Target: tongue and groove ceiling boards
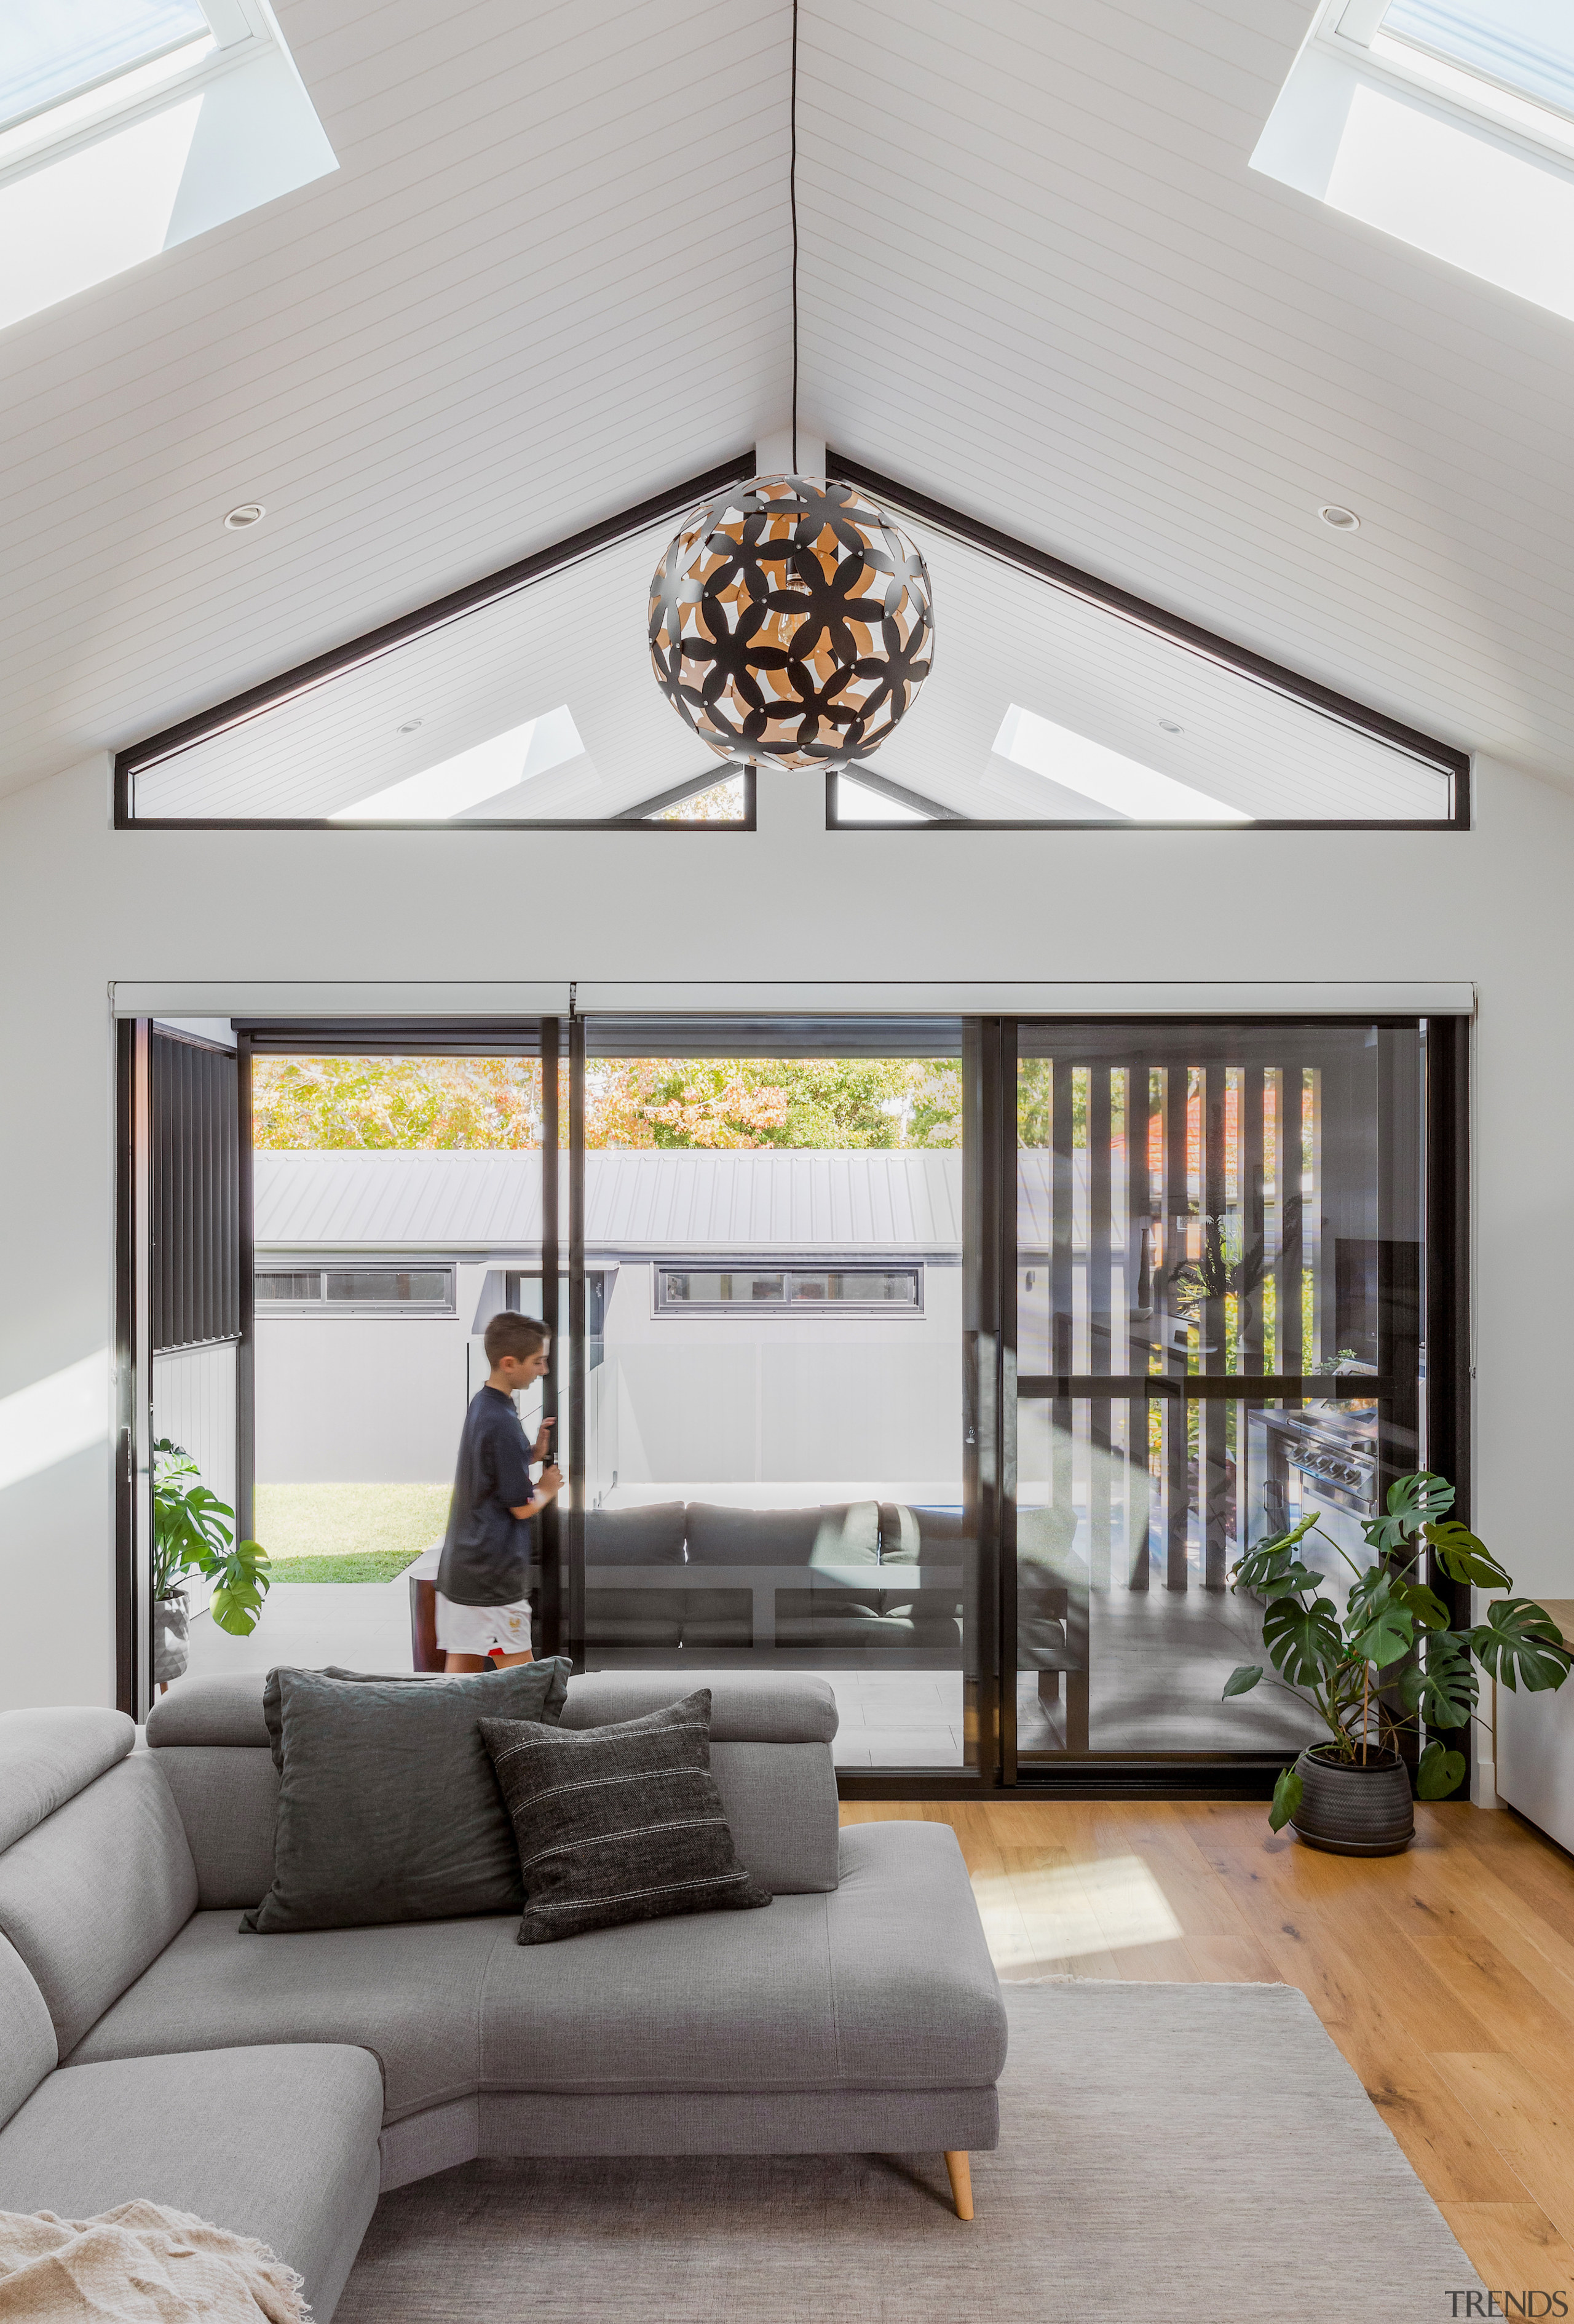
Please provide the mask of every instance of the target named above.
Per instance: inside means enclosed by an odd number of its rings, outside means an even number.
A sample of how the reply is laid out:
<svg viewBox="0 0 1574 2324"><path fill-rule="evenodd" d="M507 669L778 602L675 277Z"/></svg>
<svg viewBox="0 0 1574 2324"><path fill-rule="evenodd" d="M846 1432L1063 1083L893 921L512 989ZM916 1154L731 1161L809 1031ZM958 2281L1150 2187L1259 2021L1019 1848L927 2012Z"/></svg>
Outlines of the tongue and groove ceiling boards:
<svg viewBox="0 0 1574 2324"><path fill-rule="evenodd" d="M784 418L790 371L787 0L279 1L282 31L340 165L337 171L0 333L0 658L7 688L0 788L12 788L157 731L741 452ZM1380 235L1247 166L1312 16L1307 0L801 1L798 193L804 421L846 455L1414 727L1574 784L1574 480L1568 454L1574 324ZM643 601L610 589L600 618L643 628ZM1317 521L1328 501L1359 511L1361 531L1342 537ZM269 512L252 531L226 532L226 510L254 499Z"/></svg>

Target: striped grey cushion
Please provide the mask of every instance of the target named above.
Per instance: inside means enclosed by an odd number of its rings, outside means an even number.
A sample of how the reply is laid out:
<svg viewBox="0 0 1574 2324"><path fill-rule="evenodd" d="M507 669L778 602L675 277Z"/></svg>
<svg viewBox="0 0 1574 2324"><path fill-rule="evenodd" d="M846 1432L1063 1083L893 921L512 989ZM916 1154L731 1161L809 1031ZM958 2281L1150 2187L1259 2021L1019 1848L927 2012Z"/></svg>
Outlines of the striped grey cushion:
<svg viewBox="0 0 1574 2324"><path fill-rule="evenodd" d="M709 1765L710 1689L701 1689L677 1702L629 1721L576 1731L526 1721L483 1719L478 1723L513 1823L527 1899L517 1941L529 1945L596 1929L679 1914L768 1905L773 1897L738 1860Z"/></svg>

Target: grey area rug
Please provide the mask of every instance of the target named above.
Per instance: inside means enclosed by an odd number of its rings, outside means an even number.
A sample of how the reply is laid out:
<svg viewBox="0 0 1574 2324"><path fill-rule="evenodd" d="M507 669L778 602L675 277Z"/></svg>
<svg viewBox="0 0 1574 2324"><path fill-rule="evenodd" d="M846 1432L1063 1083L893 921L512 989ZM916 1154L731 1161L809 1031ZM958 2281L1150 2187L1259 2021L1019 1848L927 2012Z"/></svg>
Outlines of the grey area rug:
<svg viewBox="0 0 1574 2324"><path fill-rule="evenodd" d="M1011 2025L999 2151L972 2160L976 2221L963 2226L951 2211L942 2156L805 2156L474 2163L384 2196L336 2314L341 2324L1444 2324L1480 2281L1302 1994L1292 1987L1084 1981L1006 1987Z"/></svg>

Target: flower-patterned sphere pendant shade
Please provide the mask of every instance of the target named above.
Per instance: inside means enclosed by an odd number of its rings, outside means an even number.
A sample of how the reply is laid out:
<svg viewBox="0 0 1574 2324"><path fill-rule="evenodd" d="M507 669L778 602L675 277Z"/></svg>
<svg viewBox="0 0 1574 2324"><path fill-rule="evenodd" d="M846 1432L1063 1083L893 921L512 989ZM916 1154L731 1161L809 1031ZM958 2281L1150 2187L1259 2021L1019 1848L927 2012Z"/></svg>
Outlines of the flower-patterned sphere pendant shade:
<svg viewBox="0 0 1574 2324"><path fill-rule="evenodd" d="M906 714L929 670L933 639L931 583L923 556L891 520L849 485L778 475L755 477L710 503L686 521L652 577L649 640L655 673L667 696L699 737L727 761L790 769L848 767L870 757Z"/></svg>

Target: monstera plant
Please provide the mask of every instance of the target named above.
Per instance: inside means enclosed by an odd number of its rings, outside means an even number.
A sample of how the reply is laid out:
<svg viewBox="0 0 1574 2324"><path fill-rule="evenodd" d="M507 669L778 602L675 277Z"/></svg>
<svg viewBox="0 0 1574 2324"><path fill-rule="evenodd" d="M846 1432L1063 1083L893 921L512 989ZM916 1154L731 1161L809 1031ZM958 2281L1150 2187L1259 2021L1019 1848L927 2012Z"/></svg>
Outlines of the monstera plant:
<svg viewBox="0 0 1574 2324"><path fill-rule="evenodd" d="M1450 1609L1421 1575L1428 1551L1448 1581L1487 1591L1512 1592L1512 1579L1477 1536L1450 1516L1455 1489L1439 1474L1421 1472L1399 1478L1389 1489L1384 1513L1362 1523L1370 1562L1358 1563L1311 1517L1246 1554L1233 1567L1234 1587L1263 1601L1262 1642L1278 1683L1313 1711L1329 1733L1277 1778L1269 1821L1275 1832L1289 1821L1312 1844L1355 1854L1395 1853L1413 1834L1409 1774L1400 1751L1404 1734L1418 1719L1433 1729L1464 1729L1477 1703L1479 1667L1507 1688L1540 1692L1561 1687L1574 1661L1556 1624L1539 1603L1509 1594L1492 1600L1484 1620L1466 1628L1452 1628ZM1416 1795L1439 1800L1455 1791L1467 1771L1466 1755L1435 1737L1421 1753L1414 1773ZM1254 1690L1266 1675L1262 1665L1235 1669L1222 1691L1226 1699ZM1336 1560L1349 1572L1345 1609L1320 1591Z"/></svg>
<svg viewBox="0 0 1574 2324"><path fill-rule="evenodd" d="M202 1483L198 1465L189 1452L168 1438L159 1438L154 1445L152 1596L155 1621L152 1676L162 1684L181 1674L186 1666L188 1622L183 1584L187 1574L197 1571L215 1584L209 1609L216 1625L235 1636L246 1636L255 1628L268 1588L267 1554L255 1540L235 1541L233 1510Z"/></svg>

